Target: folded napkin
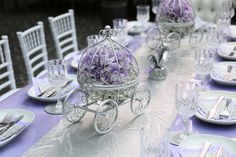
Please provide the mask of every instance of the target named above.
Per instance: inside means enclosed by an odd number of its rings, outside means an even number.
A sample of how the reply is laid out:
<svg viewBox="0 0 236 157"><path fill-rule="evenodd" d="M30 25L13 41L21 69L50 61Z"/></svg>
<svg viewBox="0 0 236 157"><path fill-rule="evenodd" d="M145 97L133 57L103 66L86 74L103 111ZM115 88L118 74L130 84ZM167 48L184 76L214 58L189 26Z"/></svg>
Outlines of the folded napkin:
<svg viewBox="0 0 236 157"><path fill-rule="evenodd" d="M214 106L217 100L217 98L215 99L202 99L199 101L198 108L197 112L204 117L207 118L207 114L210 109ZM230 110L228 110L230 114L230 119L232 120L236 120L236 102L234 101L233 101L229 104L228 109ZM215 120L220 120L219 117L220 113L222 113L224 111L226 102L226 99L224 99L217 108L216 112L213 118Z"/></svg>
<svg viewBox="0 0 236 157"><path fill-rule="evenodd" d="M39 95L43 92L47 90L50 86L50 85L47 79L45 79L33 78L32 80L34 91L36 95Z"/></svg>
<svg viewBox="0 0 236 157"><path fill-rule="evenodd" d="M171 149L171 151L173 155L173 157L199 157L201 153L202 148L198 149L190 149L176 146L172 146ZM218 145L212 144L209 149L207 153L206 157L215 157L216 154L220 147L220 145ZM222 157L236 157L236 154L233 154L225 148L224 147L224 152Z"/></svg>

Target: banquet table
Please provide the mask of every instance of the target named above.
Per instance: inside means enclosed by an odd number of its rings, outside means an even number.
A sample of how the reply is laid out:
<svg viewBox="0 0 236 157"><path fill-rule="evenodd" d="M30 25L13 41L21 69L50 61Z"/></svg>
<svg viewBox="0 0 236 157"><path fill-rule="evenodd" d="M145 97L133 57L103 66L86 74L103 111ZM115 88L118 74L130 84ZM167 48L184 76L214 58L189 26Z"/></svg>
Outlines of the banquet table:
<svg viewBox="0 0 236 157"><path fill-rule="evenodd" d="M34 157L38 156L42 157L46 156L55 157L75 156L88 157L135 157L140 156L140 129L151 124L156 132L156 136L160 139L165 133L168 128L171 130L180 130L182 125L179 117L176 112L175 105L175 87L176 83L195 78L193 65L194 55L194 50L188 46L187 38L181 41L181 47L170 58L167 64L167 68L168 74L166 80L158 81L149 79L146 68L148 64L147 57L154 52L145 44L144 40L137 37L132 41L128 47L135 56L139 64L140 72L139 80L149 85L151 92L151 101L148 109L145 114L136 117L132 114L129 104L123 105L119 107L119 112L118 119L113 129L105 135L98 135L94 129L93 124L94 115L88 112L83 119L78 124L72 124L61 116L49 115L42 111L45 104L36 102L35 100L32 100L26 96L19 103L32 104L30 106L25 106L24 109L36 107L32 105L33 103L42 110L38 111L43 115L43 119L39 119L36 117L35 121L20 135L5 147L0 149L0 156L2 151L6 157L10 155L7 149L17 149L18 145L13 142L15 141L23 140L27 141L26 137L30 138L37 135L27 135L27 132L37 123L45 124L45 129L41 135L41 137L37 137L34 142L27 144L32 146L28 147L14 156ZM209 125L200 121L193 117L192 119L193 127L197 126L198 133L209 133L219 135L221 131L220 127ZM230 138L236 139L236 127L231 127L230 130L231 131ZM5 100L0 105L8 103L17 96L19 96L19 92ZM29 85L21 89L20 93L27 95L27 91L31 85ZM69 73L75 74L76 70L71 68L69 64L71 60L68 60ZM34 134L38 133L36 128ZM11 147L12 143L15 147ZM8 108L11 108L10 103Z"/></svg>

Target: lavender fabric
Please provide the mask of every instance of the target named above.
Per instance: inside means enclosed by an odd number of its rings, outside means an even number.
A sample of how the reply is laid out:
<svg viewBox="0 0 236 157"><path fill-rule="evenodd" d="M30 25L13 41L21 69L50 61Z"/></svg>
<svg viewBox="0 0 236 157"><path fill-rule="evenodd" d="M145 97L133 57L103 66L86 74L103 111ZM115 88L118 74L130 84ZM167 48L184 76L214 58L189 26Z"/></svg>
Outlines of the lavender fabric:
<svg viewBox="0 0 236 157"><path fill-rule="evenodd" d="M62 116L58 115L51 115L44 112L44 107L49 104L48 103L36 101L27 96L27 92L30 87L33 87L31 83L13 95L4 100L5 101L0 102L0 109L11 109L9 108L16 109L25 109L31 111L35 114L35 118L31 125L27 128L19 135L9 143L0 149L0 156L3 157L16 157L20 156L25 152L41 138L61 120ZM134 38L134 39L128 46L128 47L132 53L144 42L144 39L138 38ZM75 74L76 70L72 68L68 65L68 73ZM66 62L69 64L72 60L73 59L70 59Z"/></svg>
<svg viewBox="0 0 236 157"><path fill-rule="evenodd" d="M225 126L207 123L200 120L194 116L189 120L191 120L193 131L194 133L205 134L210 134L214 135L223 136L230 138L236 138L236 125ZM220 90L231 91L236 92L236 87L234 86L228 86L219 84L210 79L210 76L205 83L204 83L206 87L207 88L211 90ZM170 130L174 131L179 130L183 130L184 125L183 124L182 119L180 115L177 115L175 119L170 128ZM215 61L218 62L224 61L218 54L216 55L215 56ZM173 148L172 150L174 151Z"/></svg>

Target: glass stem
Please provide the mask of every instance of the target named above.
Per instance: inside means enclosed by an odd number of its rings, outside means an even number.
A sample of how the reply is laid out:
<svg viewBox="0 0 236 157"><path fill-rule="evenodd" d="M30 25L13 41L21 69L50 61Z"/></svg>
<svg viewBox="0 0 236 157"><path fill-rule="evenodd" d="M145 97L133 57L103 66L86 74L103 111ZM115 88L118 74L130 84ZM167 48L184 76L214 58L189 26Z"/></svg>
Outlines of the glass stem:
<svg viewBox="0 0 236 157"><path fill-rule="evenodd" d="M189 126L190 128L189 122L189 118L185 116L183 118L183 122L185 126L185 129L184 134L187 135L191 132Z"/></svg>
<svg viewBox="0 0 236 157"><path fill-rule="evenodd" d="M61 88L59 87L56 89L57 93L57 102L55 107L57 108L61 108L62 106L61 107L62 103L60 98L61 96Z"/></svg>
<svg viewBox="0 0 236 157"><path fill-rule="evenodd" d="M200 77L201 85L201 90L204 91L205 91L206 88L206 84L205 80L206 82L206 77L207 76L203 75L198 76Z"/></svg>

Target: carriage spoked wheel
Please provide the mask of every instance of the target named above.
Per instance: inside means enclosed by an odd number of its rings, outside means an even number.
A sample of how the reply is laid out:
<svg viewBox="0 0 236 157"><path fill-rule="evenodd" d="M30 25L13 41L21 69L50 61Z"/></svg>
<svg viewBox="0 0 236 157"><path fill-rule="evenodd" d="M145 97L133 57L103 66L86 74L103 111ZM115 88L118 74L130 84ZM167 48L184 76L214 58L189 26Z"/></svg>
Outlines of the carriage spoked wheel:
<svg viewBox="0 0 236 157"><path fill-rule="evenodd" d="M130 105L132 113L136 115L140 115L144 113L146 110L150 102L151 97L151 93L147 85L148 84L140 84L135 90L131 99L131 103Z"/></svg>
<svg viewBox="0 0 236 157"><path fill-rule="evenodd" d="M98 106L98 107L95 114L94 125L95 130L100 134L104 134L110 131L113 127L117 119L118 115L118 106L117 102L111 99L109 99L104 101Z"/></svg>
<svg viewBox="0 0 236 157"><path fill-rule="evenodd" d="M76 89L67 96L64 102L63 109L63 114L65 118L69 121L73 123L77 123L78 122L85 116L86 112L86 110L79 108L79 106L83 106L87 104L88 103L87 96L84 91L83 91L80 89Z"/></svg>

